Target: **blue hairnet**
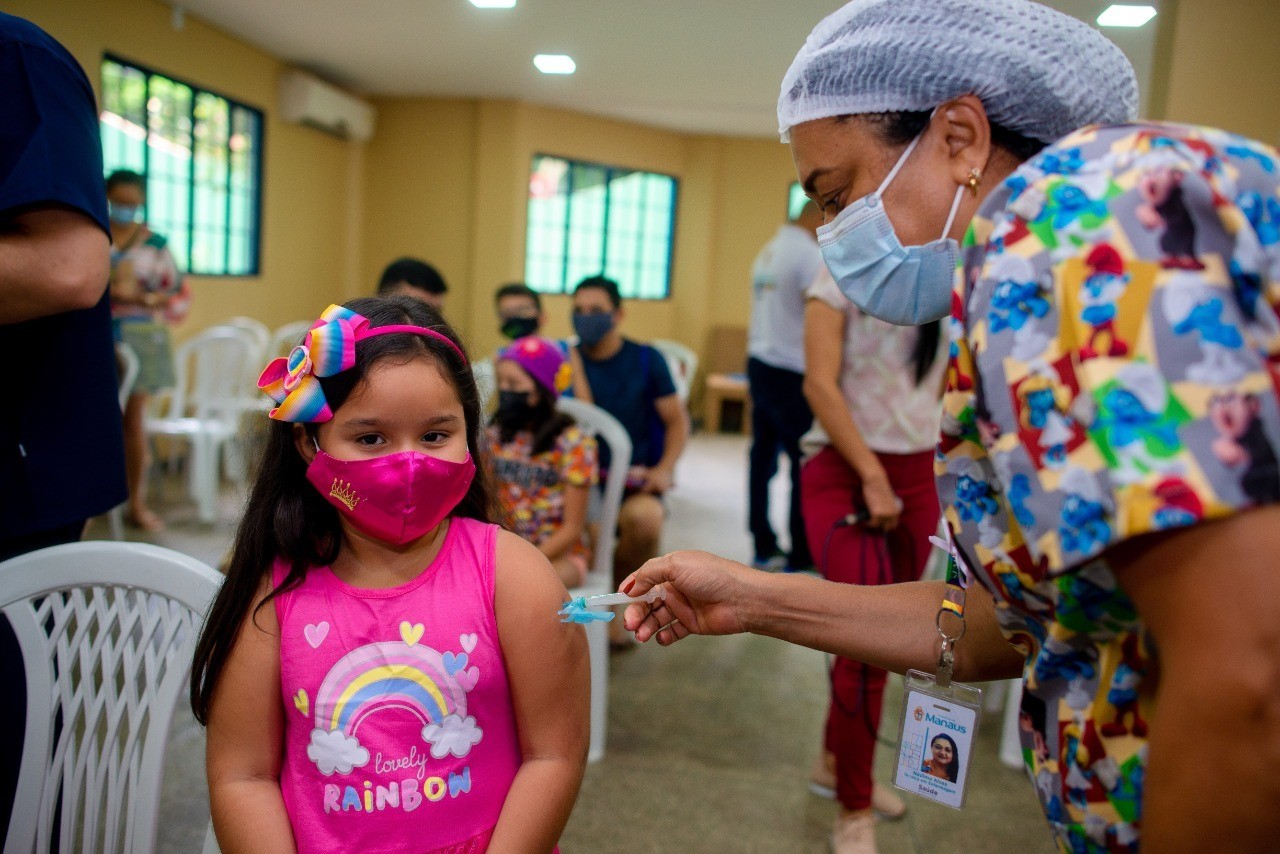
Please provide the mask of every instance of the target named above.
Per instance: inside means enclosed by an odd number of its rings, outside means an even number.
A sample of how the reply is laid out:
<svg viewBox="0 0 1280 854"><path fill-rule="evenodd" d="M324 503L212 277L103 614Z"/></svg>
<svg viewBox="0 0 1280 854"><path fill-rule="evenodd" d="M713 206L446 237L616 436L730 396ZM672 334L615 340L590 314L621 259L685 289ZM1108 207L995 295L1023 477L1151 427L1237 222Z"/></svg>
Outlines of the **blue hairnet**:
<svg viewBox="0 0 1280 854"><path fill-rule="evenodd" d="M1137 116L1138 92L1134 69L1117 46L1087 23L1028 0L853 0L815 26L784 78L778 104L779 133L786 142L791 127L811 120L849 114L929 110L952 98L972 93L981 100L991 122L1040 141L1052 142L1087 124L1128 122Z"/></svg>

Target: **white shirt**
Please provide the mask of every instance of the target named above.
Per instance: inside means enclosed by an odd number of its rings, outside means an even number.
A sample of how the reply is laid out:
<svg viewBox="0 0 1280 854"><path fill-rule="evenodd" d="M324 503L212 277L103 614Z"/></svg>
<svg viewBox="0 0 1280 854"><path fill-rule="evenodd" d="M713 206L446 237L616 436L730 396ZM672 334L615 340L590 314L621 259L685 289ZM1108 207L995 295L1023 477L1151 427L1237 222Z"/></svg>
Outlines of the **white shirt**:
<svg viewBox="0 0 1280 854"><path fill-rule="evenodd" d="M855 425L869 448L880 453L905 454L931 450L936 446L940 429L942 377L947 363L947 335L939 334L939 350L927 374L920 383L915 383L915 366L913 355L919 333L918 328L897 326L864 314L846 298L825 268L807 292L808 298L818 300L846 314L839 386ZM815 418L814 427L800 441L806 457L831 442Z"/></svg>
<svg viewBox="0 0 1280 854"><path fill-rule="evenodd" d="M812 233L791 223L781 225L777 233L761 251L754 262L752 274L752 305L747 354L773 367L803 373L805 368L803 334L805 291L818 273L825 268L817 242Z"/></svg>

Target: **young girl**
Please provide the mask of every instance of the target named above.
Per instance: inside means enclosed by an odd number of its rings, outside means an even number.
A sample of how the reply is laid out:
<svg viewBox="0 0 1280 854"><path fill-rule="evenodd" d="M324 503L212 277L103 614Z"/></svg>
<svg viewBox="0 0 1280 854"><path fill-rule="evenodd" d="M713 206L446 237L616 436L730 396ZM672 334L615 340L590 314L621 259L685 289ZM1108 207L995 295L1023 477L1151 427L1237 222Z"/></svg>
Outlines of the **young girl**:
<svg viewBox="0 0 1280 854"><path fill-rule="evenodd" d="M597 446L594 439L585 436L570 417L555 410L555 401L572 383L572 372L562 352L553 342L537 337L524 337L499 352L496 365L499 404L487 434L494 477L499 486L502 509L510 529L538 547L567 587L579 586L585 578L591 556L583 537L590 489L598 480Z"/></svg>
<svg viewBox="0 0 1280 854"><path fill-rule="evenodd" d="M566 593L537 548L489 523L490 498L485 474L475 469L480 424L475 383L455 335L433 310L410 297L361 298L326 310L300 347L268 366L259 383L278 403L267 448L235 543L227 575L196 650L191 689L195 717L207 726L207 770L215 831L223 854L238 852L547 852L553 850L573 805L584 771L588 728L588 664L583 632L554 620Z"/></svg>

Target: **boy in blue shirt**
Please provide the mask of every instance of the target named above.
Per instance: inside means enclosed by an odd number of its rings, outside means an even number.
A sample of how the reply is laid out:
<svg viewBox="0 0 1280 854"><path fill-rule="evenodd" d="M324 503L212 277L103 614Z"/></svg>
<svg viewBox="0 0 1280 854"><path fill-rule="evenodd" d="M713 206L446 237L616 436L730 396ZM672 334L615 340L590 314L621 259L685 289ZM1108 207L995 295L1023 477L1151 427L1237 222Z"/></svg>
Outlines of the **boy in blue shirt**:
<svg viewBox="0 0 1280 854"><path fill-rule="evenodd" d="M573 325L578 337L584 372L595 404L613 415L627 431L633 444L632 466L619 516L619 536L614 563L615 585L658 552L664 518L661 496L672 487L675 465L686 444L689 431L688 418L662 355L650 346L624 338L618 327L624 316L618 283L603 276L586 278L575 287L573 299ZM608 469L607 449L601 448L601 471Z"/></svg>

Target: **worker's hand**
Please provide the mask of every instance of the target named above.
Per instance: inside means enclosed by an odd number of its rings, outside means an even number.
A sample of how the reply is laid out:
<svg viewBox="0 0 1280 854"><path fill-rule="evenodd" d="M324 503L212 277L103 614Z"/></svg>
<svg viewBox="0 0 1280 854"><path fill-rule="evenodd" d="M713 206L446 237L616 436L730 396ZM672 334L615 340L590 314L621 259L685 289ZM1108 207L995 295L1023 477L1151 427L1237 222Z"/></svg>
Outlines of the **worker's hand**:
<svg viewBox="0 0 1280 854"><path fill-rule="evenodd" d="M619 590L638 597L660 583L667 589L666 598L653 604L636 603L629 606L624 615L624 625L642 643L656 636L659 644L668 645L690 634L721 635L746 631L740 609L751 604L754 591L751 581L760 573L736 562L701 551L681 551L650 560L625 580Z"/></svg>

